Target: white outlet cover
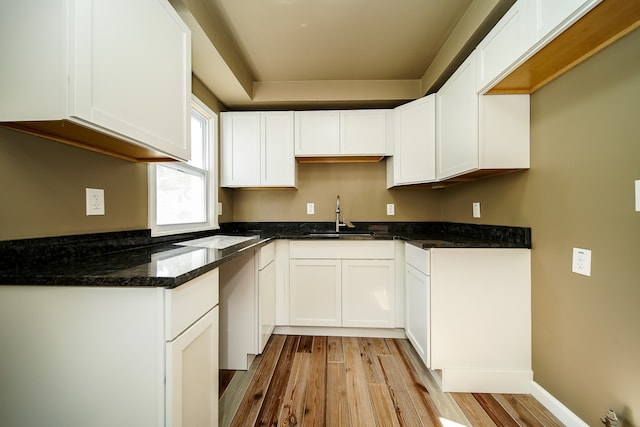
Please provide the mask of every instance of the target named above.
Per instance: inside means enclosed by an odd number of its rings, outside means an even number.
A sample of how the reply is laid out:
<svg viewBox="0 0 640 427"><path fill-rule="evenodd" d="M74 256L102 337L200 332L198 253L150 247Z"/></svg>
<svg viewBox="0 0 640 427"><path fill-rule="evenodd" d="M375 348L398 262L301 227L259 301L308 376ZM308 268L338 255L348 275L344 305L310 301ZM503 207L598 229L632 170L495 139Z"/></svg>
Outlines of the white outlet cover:
<svg viewBox="0 0 640 427"><path fill-rule="evenodd" d="M315 208L314 203L307 203L307 214L311 215L314 214Z"/></svg>
<svg viewBox="0 0 640 427"><path fill-rule="evenodd" d="M474 202L472 206L473 206L473 217L476 218L480 218L481 216L480 206L480 202Z"/></svg>
<svg viewBox="0 0 640 427"><path fill-rule="evenodd" d="M217 205L217 215L222 215L223 209L223 207L222 202L218 202Z"/></svg>
<svg viewBox="0 0 640 427"><path fill-rule="evenodd" d="M105 215L104 189L86 188L86 216L99 215Z"/></svg>
<svg viewBox="0 0 640 427"><path fill-rule="evenodd" d="M572 267L572 272L586 276L590 276L591 264L591 250L579 248L573 248Z"/></svg>
<svg viewBox="0 0 640 427"><path fill-rule="evenodd" d="M386 205L387 215L391 216L395 215L395 205L393 204L388 204Z"/></svg>

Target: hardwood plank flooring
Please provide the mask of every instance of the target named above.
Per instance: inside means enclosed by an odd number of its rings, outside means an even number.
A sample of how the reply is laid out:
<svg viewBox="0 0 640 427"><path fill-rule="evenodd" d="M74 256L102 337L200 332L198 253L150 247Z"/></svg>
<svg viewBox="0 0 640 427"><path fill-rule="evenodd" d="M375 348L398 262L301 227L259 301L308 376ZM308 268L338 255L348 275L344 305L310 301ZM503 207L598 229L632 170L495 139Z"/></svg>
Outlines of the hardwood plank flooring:
<svg viewBox="0 0 640 427"><path fill-rule="evenodd" d="M461 426L552 427L563 425L530 395L471 393L442 393L428 369L424 366L407 340L371 338L290 336L274 335L268 342L263 354L257 357L246 375L236 374L220 399L220 426L323 426L338 427L385 426L411 427L426 426L457 427Z"/></svg>

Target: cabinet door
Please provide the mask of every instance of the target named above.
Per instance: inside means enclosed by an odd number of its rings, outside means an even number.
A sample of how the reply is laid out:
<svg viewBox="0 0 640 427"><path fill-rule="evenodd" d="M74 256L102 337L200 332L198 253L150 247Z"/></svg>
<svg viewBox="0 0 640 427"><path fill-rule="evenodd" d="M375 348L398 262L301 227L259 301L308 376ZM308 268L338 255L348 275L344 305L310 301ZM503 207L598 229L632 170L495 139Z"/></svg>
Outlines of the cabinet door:
<svg viewBox="0 0 640 427"><path fill-rule="evenodd" d="M296 111L294 115L295 117L295 156L321 156L325 155L332 156L339 155L340 149L340 116L339 111Z"/></svg>
<svg viewBox="0 0 640 427"><path fill-rule="evenodd" d="M228 113L221 113L221 186L227 187L260 186L260 180L261 160L260 156L261 148L261 130L260 113L254 112L236 112Z"/></svg>
<svg viewBox="0 0 640 427"><path fill-rule="evenodd" d="M436 177L435 163L436 147L436 117L435 112L437 95L433 94L396 108L394 112L395 116L395 134L393 158L389 161L393 162L393 185L422 183L434 181Z"/></svg>
<svg viewBox="0 0 640 427"><path fill-rule="evenodd" d="M259 353L263 353L262 352L275 327L276 307L276 263L273 261L259 271L258 278L258 286L259 312L258 316L259 322L259 341L258 345Z"/></svg>
<svg viewBox="0 0 640 427"><path fill-rule="evenodd" d="M407 337L420 357L428 368L431 364L429 342L430 344L430 306L429 302L430 286L429 276L426 275L410 265L406 265L405 276L405 285L406 299L405 310L406 314L405 325L405 332Z"/></svg>
<svg viewBox="0 0 640 427"><path fill-rule="evenodd" d="M476 58L475 50L456 71L440 90L437 94L437 151L437 179L444 179L464 173L478 168L478 96L476 90Z"/></svg>
<svg viewBox="0 0 640 427"><path fill-rule="evenodd" d="M167 343L166 401L167 407L167 424L176 427L203 426L217 426L218 420L218 307L215 307L172 342Z"/></svg>
<svg viewBox="0 0 640 427"><path fill-rule="evenodd" d="M370 327L393 328L395 323L395 277L393 260L342 260L342 325L348 327Z"/></svg>
<svg viewBox="0 0 640 427"><path fill-rule="evenodd" d="M340 154L345 155L385 155L387 152L387 128L386 124L387 118L387 110L348 110L340 112Z"/></svg>
<svg viewBox="0 0 640 427"><path fill-rule="evenodd" d="M191 51L189 30L168 2L160 0L148 0L132 2L125 0L94 0L72 2L75 15L71 28L70 99L70 115L128 137L183 159L190 159Z"/></svg>
<svg viewBox="0 0 640 427"><path fill-rule="evenodd" d="M326 259L322 260L294 259L290 261L290 324L296 326L342 326L341 309L341 261Z"/></svg>
<svg viewBox="0 0 640 427"><path fill-rule="evenodd" d="M499 76L504 75L529 48L527 25L527 8L524 1L517 1L478 46L477 50L478 70L478 91L480 92L489 87L492 82Z"/></svg>
<svg viewBox="0 0 640 427"><path fill-rule="evenodd" d="M260 183L262 186L273 187L283 186L288 187L295 187L296 183L296 179L295 171L296 163L294 155L294 129L293 112L289 111L287 112L261 112L261 178Z"/></svg>

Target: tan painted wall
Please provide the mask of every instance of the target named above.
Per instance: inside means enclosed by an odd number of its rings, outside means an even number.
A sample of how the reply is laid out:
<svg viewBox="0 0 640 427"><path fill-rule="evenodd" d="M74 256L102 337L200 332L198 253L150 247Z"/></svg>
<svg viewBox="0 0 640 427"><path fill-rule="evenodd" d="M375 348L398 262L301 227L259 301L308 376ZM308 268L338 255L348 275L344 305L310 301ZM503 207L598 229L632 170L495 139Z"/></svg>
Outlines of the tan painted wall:
<svg viewBox="0 0 640 427"><path fill-rule="evenodd" d="M147 169L145 164L133 163L43 139L0 128L0 240L147 228ZM105 216L86 216L85 187L105 189Z"/></svg>
<svg viewBox="0 0 640 427"><path fill-rule="evenodd" d="M635 425L640 425L640 213L634 211L634 181L640 178L640 30L631 34L534 94L531 101L531 169L526 172L447 189L443 194L443 220L471 222L471 205L475 200L482 203L482 223L532 226L533 365L535 381L566 405L591 426L601 425L598 418L610 407L623 414ZM592 249L592 276L586 277L571 273L572 247Z"/></svg>
<svg viewBox="0 0 640 427"><path fill-rule="evenodd" d="M341 195L341 218L350 221L438 221L440 217L440 192L423 188L410 188L386 190L386 162L379 163L329 164L303 164L298 166L298 190L234 190L234 221L335 221L336 196ZM396 216L386 216L386 203L395 203ZM306 205L309 201L315 203L315 215L306 215Z"/></svg>

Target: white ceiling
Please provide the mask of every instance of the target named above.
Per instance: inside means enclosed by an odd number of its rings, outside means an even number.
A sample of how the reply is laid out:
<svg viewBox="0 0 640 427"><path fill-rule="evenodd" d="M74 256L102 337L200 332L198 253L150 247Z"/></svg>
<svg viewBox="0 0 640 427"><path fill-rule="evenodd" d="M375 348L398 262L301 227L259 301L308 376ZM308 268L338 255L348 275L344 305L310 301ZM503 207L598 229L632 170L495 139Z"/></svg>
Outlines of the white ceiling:
<svg viewBox="0 0 640 427"><path fill-rule="evenodd" d="M346 105L358 107L395 105L423 95L442 83L444 76L452 70L513 2L513 0L170 0L192 31L194 74L230 109L264 108L337 107Z"/></svg>

